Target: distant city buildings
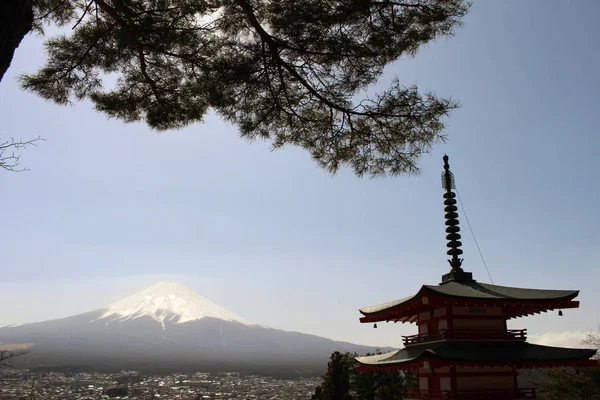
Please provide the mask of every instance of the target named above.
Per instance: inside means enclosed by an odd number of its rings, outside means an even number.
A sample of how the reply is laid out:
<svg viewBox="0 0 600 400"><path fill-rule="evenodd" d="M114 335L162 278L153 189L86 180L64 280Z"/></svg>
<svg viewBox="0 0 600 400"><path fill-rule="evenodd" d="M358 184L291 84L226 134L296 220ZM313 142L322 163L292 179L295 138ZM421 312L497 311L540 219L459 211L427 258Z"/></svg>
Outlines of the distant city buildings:
<svg viewBox="0 0 600 400"><path fill-rule="evenodd" d="M140 375L134 372L122 372L117 374L83 373L76 374L50 373L40 373L5 368L0 370L0 400L29 400L33 399L46 400L104 400L112 398L121 399L158 400L210 400L227 399L304 400L310 397L319 382L319 378L302 378L290 380L283 380L252 375L248 377L238 373L217 373L172 374L164 376ZM126 396L118 396L124 392L115 389L125 389Z"/></svg>

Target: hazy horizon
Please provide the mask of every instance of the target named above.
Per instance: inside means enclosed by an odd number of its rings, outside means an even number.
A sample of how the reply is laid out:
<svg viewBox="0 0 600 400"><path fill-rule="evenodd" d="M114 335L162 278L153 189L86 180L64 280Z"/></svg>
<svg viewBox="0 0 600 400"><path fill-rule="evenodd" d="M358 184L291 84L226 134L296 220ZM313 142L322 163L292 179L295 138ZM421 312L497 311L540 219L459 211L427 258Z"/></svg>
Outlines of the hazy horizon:
<svg viewBox="0 0 600 400"><path fill-rule="evenodd" d="M0 117L5 122L3 135L26 139L40 135L48 140L23 152L21 162L30 172L0 174L5 228L0 235L3 260L0 303L0 326L48 320L95 310L161 281L180 281L216 304L248 320L279 329L302 332L363 345L401 347L401 336L416 333L416 326L404 324L360 324L358 308L413 295L424 284L437 284L447 270L441 182L442 154L448 154L462 200L495 284L522 287L580 290L580 309L568 309L560 319L556 312L511 320L509 327L528 329L530 341L574 346L585 331L598 328L600 235L598 164L600 114L598 110L600 51L594 39L600 32L596 19L600 3L582 0L577 7L565 7L563 1L497 2L476 1L455 37L428 45L413 58L401 59L386 70L383 86L396 74L401 82L459 100L463 106L448 118L448 143L438 145L420 160L421 175L380 179L358 179L347 169L333 176L316 166L307 153L294 147L272 152L266 143L247 143L238 137L235 128L211 114L203 124L160 135L141 124L125 124L95 112L87 101L63 108L20 90L15 76L34 70L44 59L40 37L26 36L0 86ZM479 281L490 282L462 212L459 208L465 255L464 267Z"/></svg>
<svg viewBox="0 0 600 400"><path fill-rule="evenodd" d="M534 343L557 346L574 347L588 347L581 342L589 330L585 331L567 331L557 332L547 332L540 334L536 334L528 336L528 341ZM120 298L115 299L111 304L106 304L80 313L90 312L109 307L114 303L130 297L135 296L139 292L126 294ZM10 326L16 326L29 323L44 322L50 320L59 319L76 315L63 315L44 320L34 321L27 321L16 324L12 324L0 325L0 328ZM394 344L349 342L357 344L381 347L401 347L400 343ZM155 282L151 285L143 288L138 292L144 291L160 283L175 283L190 287L186 284L176 280L165 280ZM377 329L386 329L386 325L391 325L392 329L396 324L391 323L387 324L379 323ZM329 339L341 341L348 341L334 337L326 337ZM266 325L256 321L247 321L253 324ZM314 333L297 330L287 330L305 333L316 334ZM271 328L286 330L277 326L267 326ZM370 324L360 324L362 325L373 326ZM119 293L115 291L111 297L114 297L114 293ZM519 325L519 328L523 328L523 325ZM417 326L413 325L415 330ZM215 305L220 306L220 304Z"/></svg>

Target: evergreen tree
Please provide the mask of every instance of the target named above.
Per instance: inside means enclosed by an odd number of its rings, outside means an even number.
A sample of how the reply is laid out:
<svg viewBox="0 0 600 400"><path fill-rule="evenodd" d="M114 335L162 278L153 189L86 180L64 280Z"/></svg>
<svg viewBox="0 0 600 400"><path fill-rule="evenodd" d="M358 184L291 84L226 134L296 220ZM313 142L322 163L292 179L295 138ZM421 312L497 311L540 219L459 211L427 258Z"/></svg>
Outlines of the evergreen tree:
<svg viewBox="0 0 600 400"><path fill-rule="evenodd" d="M352 385L352 388L356 395L357 400L399 400L403 398L403 391L406 387L405 382L405 373L398 371L374 371L372 372L355 373ZM379 350L376 354L380 354ZM367 356L372 354L366 354Z"/></svg>
<svg viewBox="0 0 600 400"><path fill-rule="evenodd" d="M327 371L320 386L316 388L315 394L312 397L313 400L353 400L350 392L351 388L351 378L354 372L354 368L355 362L354 358L356 354L347 353L342 353L337 351L331 354Z"/></svg>
<svg viewBox="0 0 600 400"><path fill-rule="evenodd" d="M354 369L356 364L355 359L356 354L335 352L331 355L327 372L323 378L323 382L315 390L312 400L402 400L404 388L409 386L411 381L411 374L405 374L399 371L378 371L357 373Z"/></svg>
<svg viewBox="0 0 600 400"><path fill-rule="evenodd" d="M356 373L354 377L352 386L356 394L356 398L360 400L377 400L377 384L376 373L372 372L365 372L363 373Z"/></svg>
<svg viewBox="0 0 600 400"><path fill-rule="evenodd" d="M325 400L325 395L323 391L323 387L320 385L315 388L315 393L311 396L311 400Z"/></svg>
<svg viewBox="0 0 600 400"><path fill-rule="evenodd" d="M532 381L537 387L538 398L545 400L591 400L600 399L600 366L593 368L584 368L580 370L573 370L573 368L560 368L544 371L543 377L537 380ZM595 348L600 348L600 333L597 331L591 331L586 334L582 344ZM598 354L593 358L598 360Z"/></svg>
<svg viewBox="0 0 600 400"><path fill-rule="evenodd" d="M178 128L201 121L210 109L239 128L241 136L247 139L268 139L276 149L291 144L305 148L318 164L332 172L349 165L357 175L403 174L416 172L418 158L444 137L444 119L458 104L449 98L440 98L431 93L420 93L416 86L406 87L395 79L389 88L368 97L363 96L364 90L376 82L386 66L404 55L414 55L421 46L439 37L452 35L470 6L465 0L418 0L394 1L372 0L33 0L33 28L41 33L47 23L64 28L64 33L46 41L47 60L45 66L35 73L21 77L23 87L60 104L66 104L73 100L90 99L98 110L127 122L141 121L158 130ZM9 27L0 31L0 54L17 46L28 25L19 24L20 29ZM108 72L119 77L114 88L102 87L103 79ZM15 4L23 1L1 1L0 15ZM15 33L12 41L5 40L10 32Z"/></svg>
<svg viewBox="0 0 600 400"><path fill-rule="evenodd" d="M377 392L376 400L400 400L403 398L404 382L404 375L399 371L381 371L373 373L376 374Z"/></svg>
<svg viewBox="0 0 600 400"><path fill-rule="evenodd" d="M600 398L600 370L597 366L596 368L586 368L576 371L576 372L565 368L553 369L546 371L544 379L532 382L537 385L537 398L544 400L594 400Z"/></svg>

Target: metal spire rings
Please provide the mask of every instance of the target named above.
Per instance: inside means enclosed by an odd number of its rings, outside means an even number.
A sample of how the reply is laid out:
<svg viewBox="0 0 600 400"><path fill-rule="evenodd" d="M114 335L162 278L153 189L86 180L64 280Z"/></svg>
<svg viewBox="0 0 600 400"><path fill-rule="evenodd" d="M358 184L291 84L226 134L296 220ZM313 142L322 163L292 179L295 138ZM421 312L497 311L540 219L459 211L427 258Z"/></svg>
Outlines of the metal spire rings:
<svg viewBox="0 0 600 400"><path fill-rule="evenodd" d="M445 190L444 197L446 228L447 247L450 249L446 253L453 257L449 260L448 260L453 270L462 272L461 265L463 260L458 257L464 253L460 247L462 246L458 216L456 202L456 194L451 190L456 188L455 187L454 177L450 169L448 161L448 156L444 154L444 170L442 173L442 185Z"/></svg>

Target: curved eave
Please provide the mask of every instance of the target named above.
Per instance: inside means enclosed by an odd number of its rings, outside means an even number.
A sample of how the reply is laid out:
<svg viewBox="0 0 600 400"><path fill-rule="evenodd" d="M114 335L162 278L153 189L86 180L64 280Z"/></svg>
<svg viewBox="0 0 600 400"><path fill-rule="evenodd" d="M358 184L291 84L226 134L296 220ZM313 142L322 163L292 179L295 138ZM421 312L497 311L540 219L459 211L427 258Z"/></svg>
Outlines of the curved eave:
<svg viewBox="0 0 600 400"><path fill-rule="evenodd" d="M544 346L525 343L513 345L481 344L459 344L447 343L434 345L430 348L414 349L403 349L393 352L380 355L363 357L356 357L358 371L395 370L403 370L419 368L427 361L430 368L436 368L449 365L472 366L513 366L517 368L560 367L597 367L598 361L590 359L597 351L593 349L574 349Z"/></svg>
<svg viewBox="0 0 600 400"><path fill-rule="evenodd" d="M422 298L423 292L427 290L425 286L422 286L418 292L412 296L386 303L378 305L361 308L359 311L364 316L359 319L361 323L375 322L392 321L406 323L417 322L419 309L423 306Z"/></svg>
<svg viewBox="0 0 600 400"><path fill-rule="evenodd" d="M447 365L479 367L500 367L511 366L517 369L548 368L564 367L587 368L594 368L598 367L598 360L586 359L588 360L578 360L526 362L464 362L466 361L440 363L435 368ZM418 360L415 362L400 363L380 365L373 365L359 364L354 369L358 372L364 372L408 370L412 370L421 367L424 361L434 361L434 358L430 357Z"/></svg>
<svg viewBox="0 0 600 400"><path fill-rule="evenodd" d="M418 313L434 306L449 305L481 307L502 307L506 309L506 319L526 316L559 309L578 308L580 302L571 300L578 296L579 291L555 291L566 293L562 296L545 298L514 298L476 297L455 295L446 293L441 293L430 286L424 286L414 295L409 297L375 306L358 309L364 315L360 319L361 323L392 321L397 322L416 322ZM428 298L426 303L421 299L425 293ZM516 290L532 290L530 289L508 288ZM540 291L551 293L554 291Z"/></svg>
<svg viewBox="0 0 600 400"><path fill-rule="evenodd" d="M564 302L572 300L579 295L579 290L543 290L522 288L504 287L498 285L482 284L476 283L479 290L475 290L471 285L454 284L459 287L455 291L443 289L449 288L451 284L436 286L428 285L424 285L423 288L435 296L444 298L455 299L468 300L491 303L531 303L529 302L545 303ZM503 288L496 292L488 288Z"/></svg>
<svg viewBox="0 0 600 400"><path fill-rule="evenodd" d="M360 361L366 357L356 357L355 359L358 364L355 368L356 371L361 372L381 371L392 370L406 370L410 369L417 368L422 365L425 360L429 358L427 354L424 352L419 355L419 356L412 358L405 359L400 361L393 362L375 363L367 363Z"/></svg>
<svg viewBox="0 0 600 400"><path fill-rule="evenodd" d="M518 303L512 304L508 303L503 305L506 310L506 315L507 319L527 316L557 310L574 308L578 308L580 303L577 301L565 300L567 301L553 302L546 302L542 301L536 302Z"/></svg>
<svg viewBox="0 0 600 400"><path fill-rule="evenodd" d="M426 288L423 286L416 294L407 297L377 305L360 308L359 312L366 316L376 314L397 308L398 308L411 303L419 299L422 291Z"/></svg>

